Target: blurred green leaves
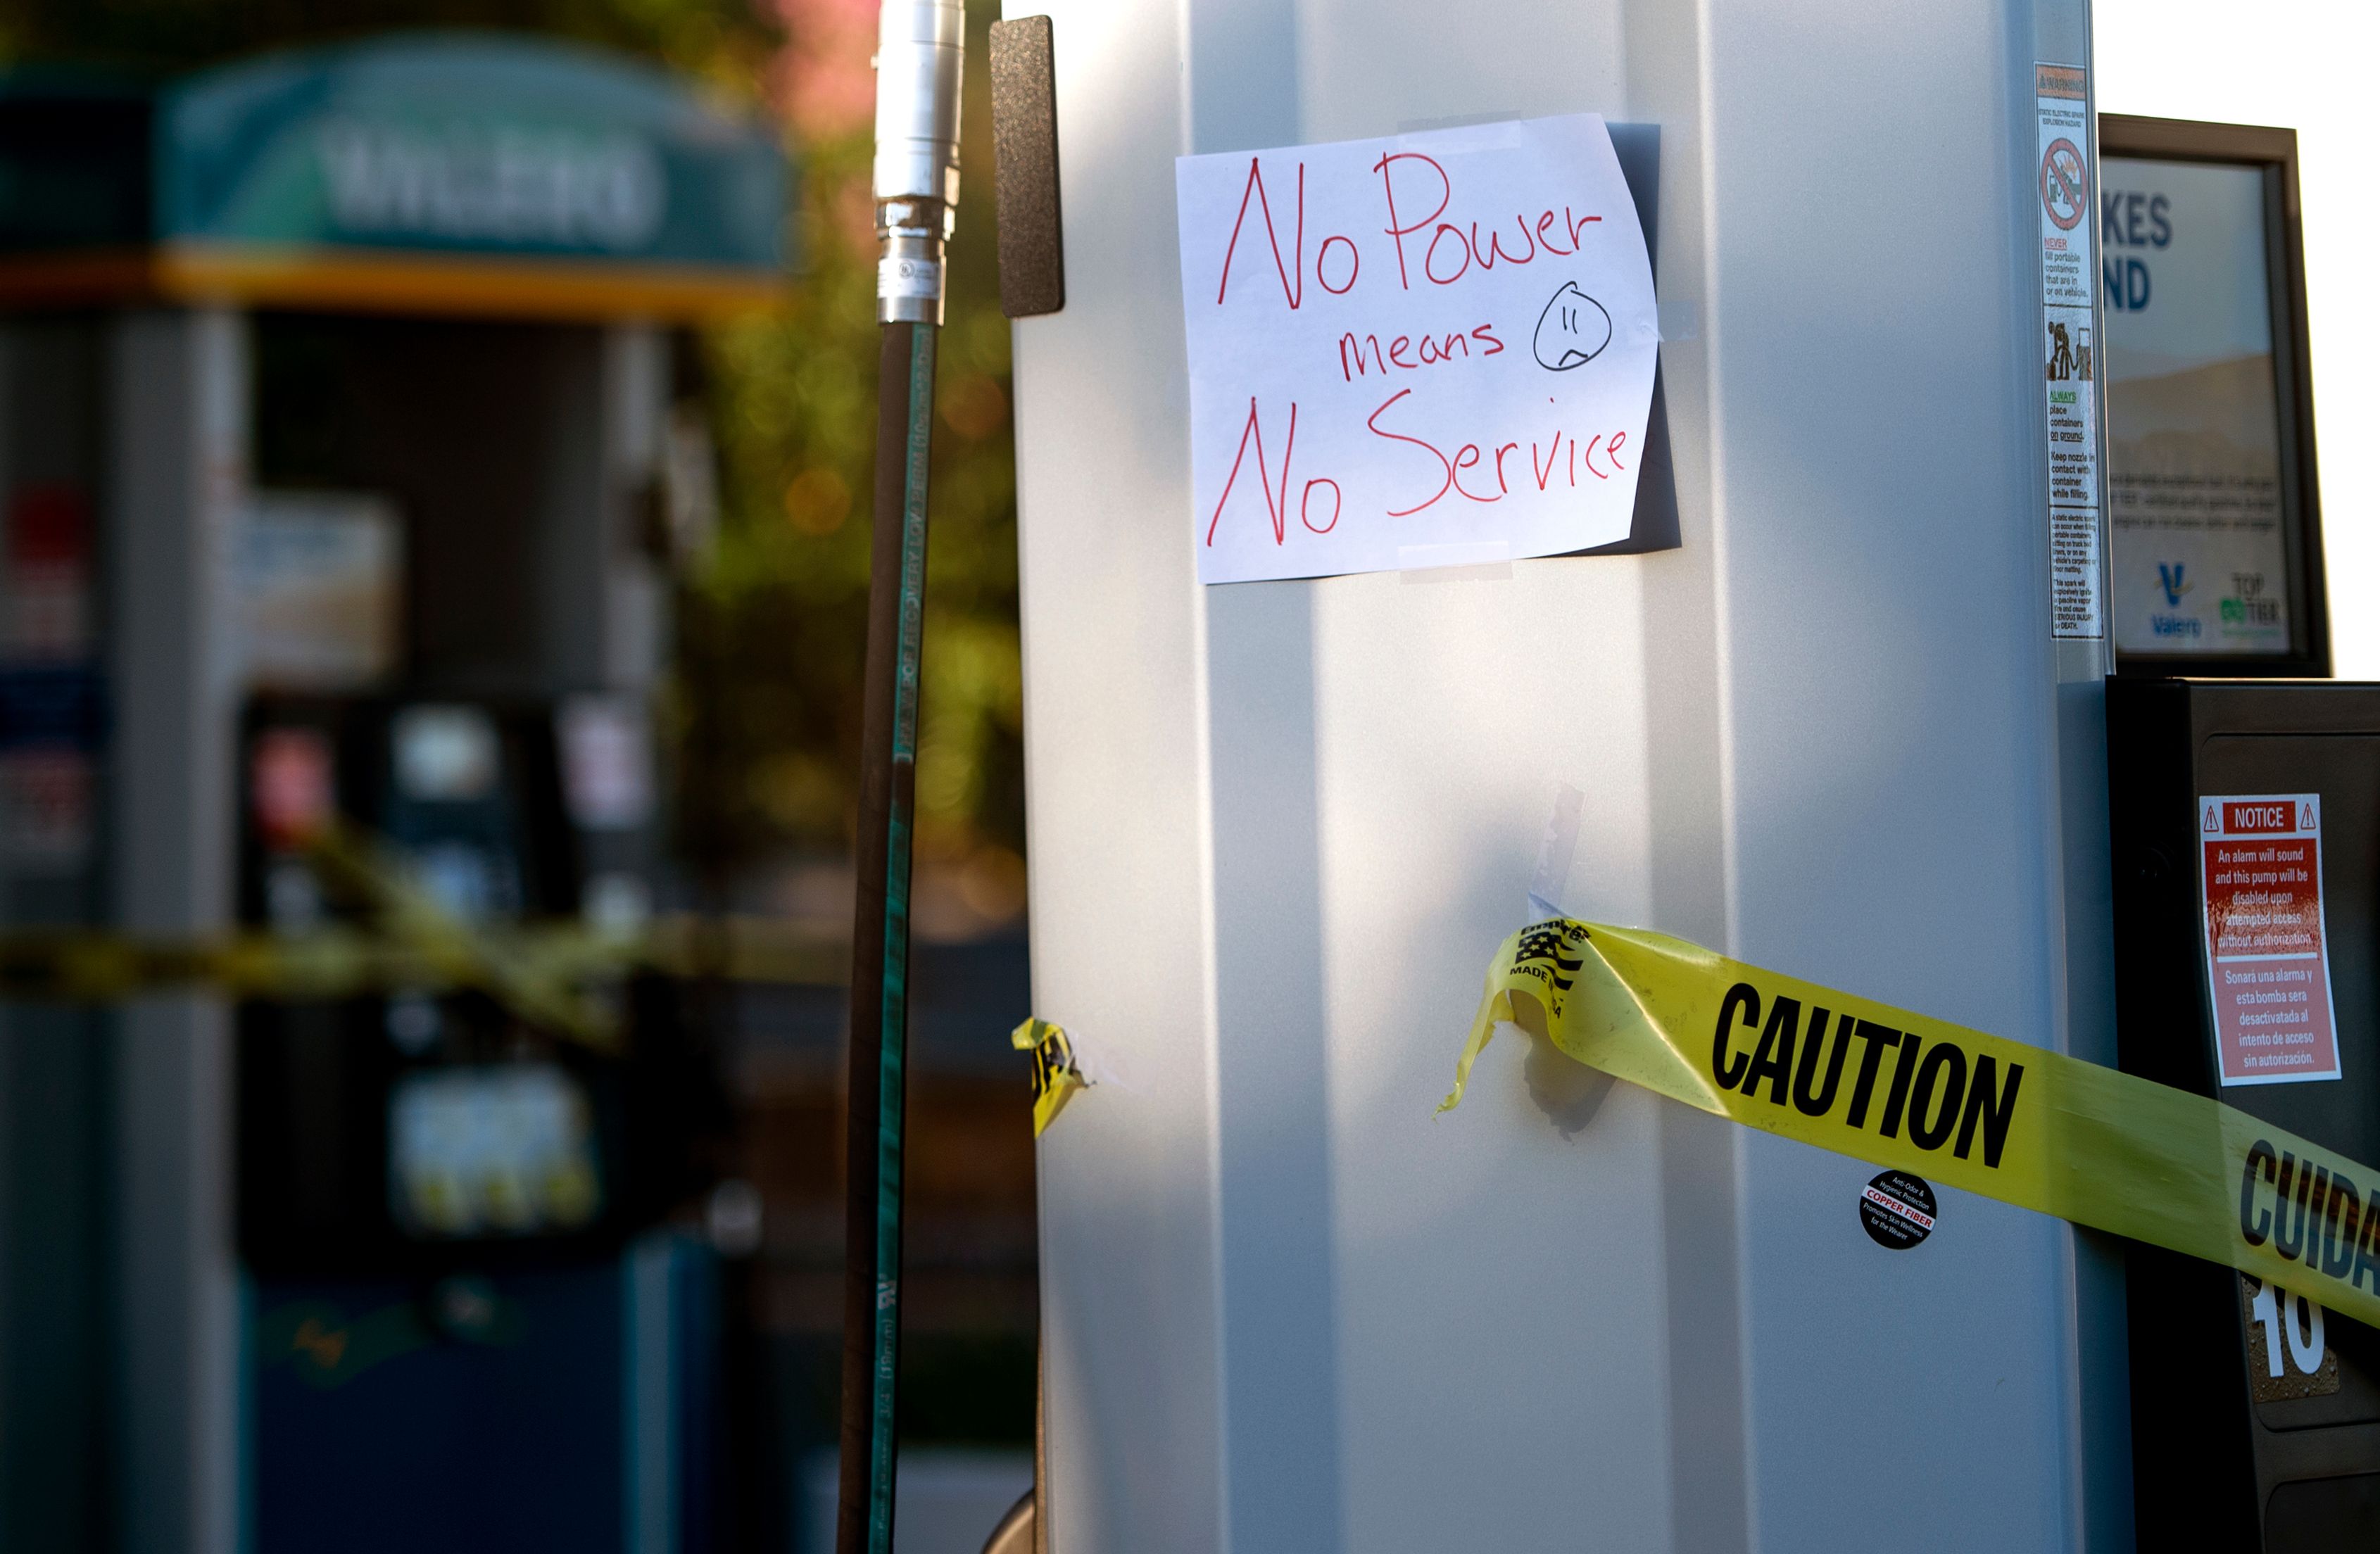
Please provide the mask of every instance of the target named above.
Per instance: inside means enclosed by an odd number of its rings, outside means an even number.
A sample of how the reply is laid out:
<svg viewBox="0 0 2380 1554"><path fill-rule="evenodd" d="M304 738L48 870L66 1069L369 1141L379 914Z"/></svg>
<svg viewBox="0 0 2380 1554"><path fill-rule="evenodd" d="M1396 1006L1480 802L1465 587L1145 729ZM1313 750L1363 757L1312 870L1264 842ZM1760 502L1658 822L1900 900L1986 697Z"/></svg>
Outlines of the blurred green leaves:
<svg viewBox="0 0 2380 1554"><path fill-rule="evenodd" d="M0 58L65 59L163 71L191 68L252 52L352 38L401 29L487 28L545 33L647 55L752 101L783 42L783 26L770 7L741 0L11 0L0 9Z"/></svg>
<svg viewBox="0 0 2380 1554"><path fill-rule="evenodd" d="M874 237L868 190L869 127L862 121L803 147L803 270L783 311L719 326L708 336L705 361L722 469L722 522L716 550L684 597L680 688L688 843L714 865L782 847L839 851L848 844L855 798L870 512L879 332L873 321ZM1018 651L1014 468L1009 407L1009 324L998 311L984 33L991 11L972 13L962 148L962 204L951 252L949 313L939 348L918 789L919 851L929 862L1020 856L1023 844L1021 678Z"/></svg>

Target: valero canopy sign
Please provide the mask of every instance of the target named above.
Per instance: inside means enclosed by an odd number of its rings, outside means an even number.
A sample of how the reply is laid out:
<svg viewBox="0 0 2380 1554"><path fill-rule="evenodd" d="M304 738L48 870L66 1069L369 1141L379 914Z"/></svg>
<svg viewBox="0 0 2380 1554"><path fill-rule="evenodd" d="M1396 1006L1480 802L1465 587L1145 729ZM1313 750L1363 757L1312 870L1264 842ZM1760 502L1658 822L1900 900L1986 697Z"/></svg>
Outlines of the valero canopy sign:
<svg viewBox="0 0 2380 1554"><path fill-rule="evenodd" d="M542 314L693 313L764 299L783 269L787 171L769 127L722 114L661 72L589 50L465 35L428 35L268 56L182 79L147 103L148 218L111 250L42 242L36 226L11 219L0 190L0 296L119 289L128 282L171 296L326 306ZM40 155L41 138L7 137L0 154L11 162Z"/></svg>

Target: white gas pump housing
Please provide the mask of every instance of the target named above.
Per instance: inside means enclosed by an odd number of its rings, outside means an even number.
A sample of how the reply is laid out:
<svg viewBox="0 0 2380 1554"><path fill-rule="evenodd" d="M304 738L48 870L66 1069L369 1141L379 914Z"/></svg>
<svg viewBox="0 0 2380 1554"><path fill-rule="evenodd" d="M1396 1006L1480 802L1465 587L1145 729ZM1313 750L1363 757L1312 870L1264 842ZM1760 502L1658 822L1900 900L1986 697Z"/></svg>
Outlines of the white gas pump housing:
<svg viewBox="0 0 2380 1554"><path fill-rule="evenodd" d="M1556 791L1585 795L1563 905L2008 1036L2110 1062L2101 639L2053 637L2035 65L2091 66L2085 0L1953 1L1905 12L1832 0L1185 0L1176 6L1035 0L1052 16L1068 301L1014 332L1036 1005L1122 1074L1073 1102L1040 1147L1050 1547L1089 1550L2099 1549L2131 1544L2119 1258L2060 1221L1946 1190L1937 1233L1907 1253L1872 1244L1855 1210L1870 1169L1619 1087L1569 1135L1530 1099L1522 1040L1493 1045L1460 1112L1434 1120L1494 946L1518 925ZM1174 157L1590 111L1658 144L1658 189L1636 191L1654 239L1676 547L1472 568L1201 588L1195 575Z"/></svg>

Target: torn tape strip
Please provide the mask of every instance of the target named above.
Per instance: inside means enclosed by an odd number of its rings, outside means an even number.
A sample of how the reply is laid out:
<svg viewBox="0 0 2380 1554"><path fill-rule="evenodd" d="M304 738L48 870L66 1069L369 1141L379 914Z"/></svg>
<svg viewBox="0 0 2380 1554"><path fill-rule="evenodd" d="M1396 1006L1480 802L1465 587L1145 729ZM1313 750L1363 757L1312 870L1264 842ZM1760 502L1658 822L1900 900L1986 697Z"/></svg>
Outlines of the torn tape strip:
<svg viewBox="0 0 2380 1554"><path fill-rule="evenodd" d="M1561 906L1575 854L1585 800L1585 792L1564 782L1556 785L1554 801L1527 897L1527 908L1539 919L1563 917Z"/></svg>
<svg viewBox="0 0 2380 1554"><path fill-rule="evenodd" d="M1093 1082L1084 1074L1065 1031L1060 1026L1037 1018L1027 1018L1012 1032L1013 1047L1032 1053L1035 1097L1034 1131L1038 1138L1063 1109L1075 1092Z"/></svg>
<svg viewBox="0 0 2380 1554"><path fill-rule="evenodd" d="M1474 1062L1501 1021L1545 1037L1568 1056L1681 1102L1755 1128L2239 1269L2380 1327L2380 1172L2207 1098L1731 960L1668 935L1553 918L1517 932L1500 947L1442 1112L1459 1103Z"/></svg>
<svg viewBox="0 0 2380 1554"><path fill-rule="evenodd" d="M1397 552L1397 566L1407 581L1480 580L1511 577L1512 545L1507 538L1458 542L1401 545Z"/></svg>

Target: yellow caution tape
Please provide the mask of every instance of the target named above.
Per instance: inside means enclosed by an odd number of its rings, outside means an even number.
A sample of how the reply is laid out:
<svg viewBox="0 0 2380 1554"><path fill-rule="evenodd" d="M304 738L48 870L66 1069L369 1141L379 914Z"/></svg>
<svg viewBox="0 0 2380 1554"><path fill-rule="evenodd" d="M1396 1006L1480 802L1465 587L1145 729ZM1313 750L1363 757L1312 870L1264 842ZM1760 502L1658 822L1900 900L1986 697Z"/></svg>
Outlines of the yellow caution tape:
<svg viewBox="0 0 2380 1554"><path fill-rule="evenodd" d="M484 989L526 1023L603 1049L617 1044L616 1018L576 988L567 975L488 936L446 910L418 881L399 853L371 836L330 825L309 840L308 854L334 882L352 890L372 904L390 935L419 953L454 982Z"/></svg>
<svg viewBox="0 0 2380 1554"><path fill-rule="evenodd" d="M349 828L328 827L306 840L305 854L328 883L370 909L375 925L188 939L149 938L83 929L0 930L0 999L105 1003L159 992L208 989L237 1000L322 1000L380 992L471 989L489 994L527 1025L600 1049L618 1041L617 1015L586 991L587 985L639 969L684 978L812 985L838 985L848 963L846 944L770 919L673 916L625 933L572 922L523 926L468 923L443 909L419 884L401 856L385 842Z"/></svg>
<svg viewBox="0 0 2380 1554"><path fill-rule="evenodd" d="M1459 1103L1473 1063L1501 1021L1515 1023L1574 1059L1690 1106L1802 1142L2230 1267L2380 1327L2380 1172L2221 1104L2164 1085L1759 968L1661 934L1553 918L1513 934L1500 950L1442 1112Z"/></svg>
<svg viewBox="0 0 2380 1554"><path fill-rule="evenodd" d="M0 930L0 1001L108 1003L142 996L204 990L235 1000L318 1001L381 993L478 990L498 1000L527 1024L599 1049L615 1045L617 1033L609 1014L591 1014L592 1003L565 1003L554 989L577 1002L587 985L640 970L685 979L817 986L840 984L848 965L844 943L765 919L670 917L628 935L575 923L476 927L470 954L390 931L332 927L292 933L248 933L216 939L148 938L91 931Z"/></svg>
<svg viewBox="0 0 2380 1554"><path fill-rule="evenodd" d="M1012 1032L1013 1047L1032 1053L1035 1097L1034 1131L1038 1138L1064 1107L1074 1093L1091 1083L1082 1073L1069 1039L1062 1027L1037 1018L1027 1018Z"/></svg>
<svg viewBox="0 0 2380 1554"><path fill-rule="evenodd" d="M207 987L236 999L323 999L382 991L433 991L487 985L476 967L385 930L327 927L301 931L251 932L218 938L172 939L90 930L0 930L0 1000L105 1002L147 993ZM577 922L475 927L472 935L481 950L574 984L644 970L679 978L812 986L839 986L848 969L844 941L765 918L668 916L631 932L606 931Z"/></svg>

